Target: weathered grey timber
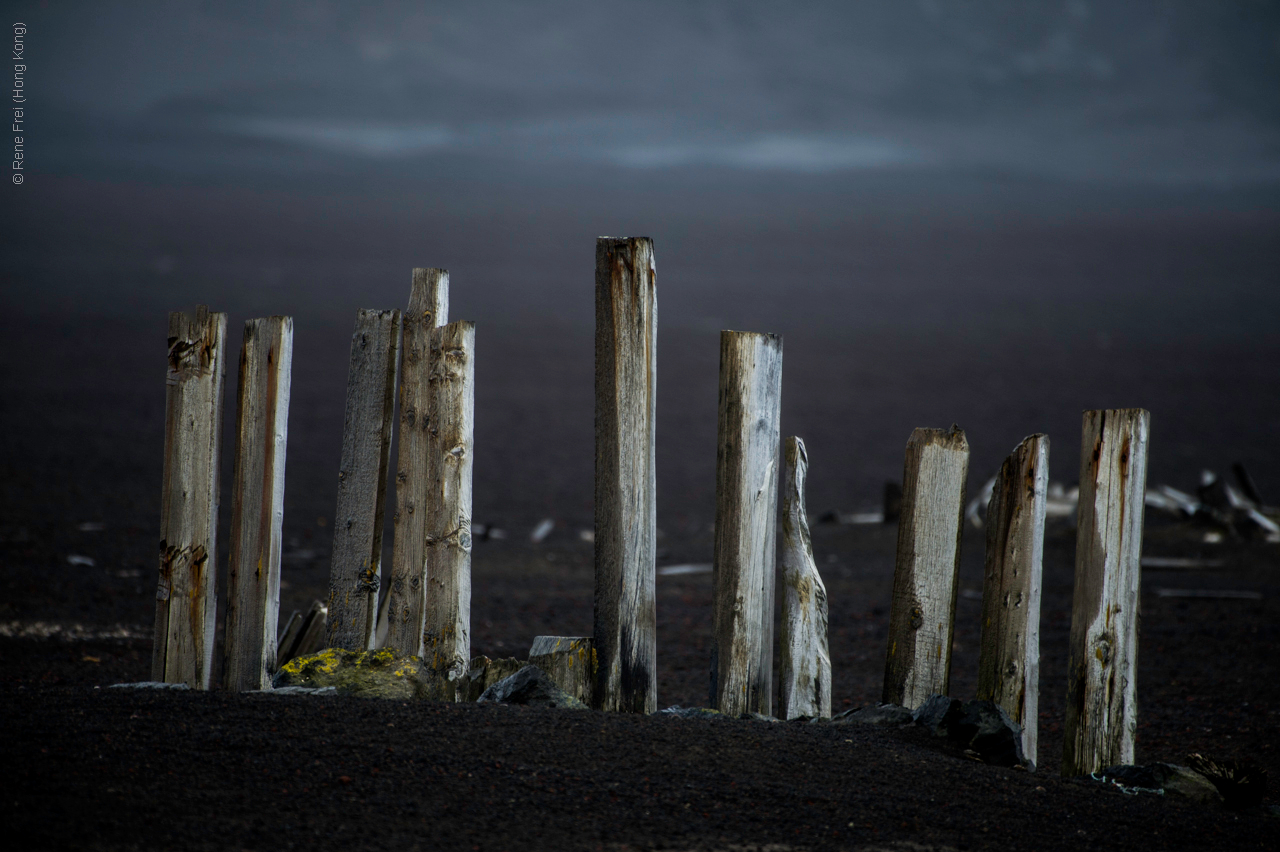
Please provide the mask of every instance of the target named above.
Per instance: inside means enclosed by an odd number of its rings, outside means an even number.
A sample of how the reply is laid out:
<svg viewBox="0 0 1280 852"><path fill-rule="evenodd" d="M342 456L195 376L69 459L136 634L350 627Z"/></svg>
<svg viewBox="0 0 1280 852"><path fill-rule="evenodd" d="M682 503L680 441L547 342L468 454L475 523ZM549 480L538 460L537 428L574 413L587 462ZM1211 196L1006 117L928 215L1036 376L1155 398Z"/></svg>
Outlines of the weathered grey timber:
<svg viewBox="0 0 1280 852"><path fill-rule="evenodd" d="M387 474L390 458L396 387L398 379L401 324L401 311L359 310L352 339L329 584L326 646L361 652L373 647L378 612Z"/></svg>
<svg viewBox="0 0 1280 852"><path fill-rule="evenodd" d="M596 673L596 658L591 637L537 636L530 649L528 662L541 668L558 687L585 704L591 707Z"/></svg>
<svg viewBox="0 0 1280 852"><path fill-rule="evenodd" d="M427 467L429 451L430 331L447 321L449 276L447 270L415 268L408 308L402 319L401 366L399 401L399 441L396 471L393 551L391 581L387 593L388 620L384 646L408 655L421 656L425 600L424 576L425 564L426 508L429 490Z"/></svg>
<svg viewBox="0 0 1280 852"><path fill-rule="evenodd" d="M1086 410L1083 420L1075 579L1070 637L1062 771L1065 776L1085 775L1115 764L1133 764L1137 718L1136 691L1137 632L1142 528L1150 415L1144 409Z"/></svg>
<svg viewBox="0 0 1280 852"><path fill-rule="evenodd" d="M772 663L777 495L779 457L782 339L779 335L723 331L721 337L717 455L716 509L713 568L713 631L710 702L720 712L736 716L750 711L772 716Z"/></svg>
<svg viewBox="0 0 1280 852"><path fill-rule="evenodd" d="M437 678L442 700L465 700L470 665L471 531L474 436L474 373L475 325L470 322L455 322L429 331L430 369L425 441L427 494L421 512L424 516L425 604L421 654L426 667Z"/></svg>
<svg viewBox="0 0 1280 852"><path fill-rule="evenodd" d="M986 514L986 553L977 699L997 703L1021 729L1023 755L1033 766L1037 761L1039 664L1039 631L1043 546L1048 481L1049 437L1038 434L1025 438L1001 466Z"/></svg>
<svg viewBox="0 0 1280 852"><path fill-rule="evenodd" d="M914 430L906 447L903 486L903 497L890 616L889 642L882 702L916 708L933 694L948 694L955 605L969 450L964 432L954 425L949 431L922 428Z"/></svg>
<svg viewBox="0 0 1280 852"><path fill-rule="evenodd" d="M246 321L240 363L235 459L233 482L226 626L224 683L229 692L268 689L276 661L284 487L293 331L291 317L276 316Z"/></svg>
<svg viewBox="0 0 1280 852"><path fill-rule="evenodd" d="M197 689L209 689L216 629L216 532L219 497L219 465L226 326L226 315L199 305L194 315L177 312L169 314L165 435L156 613L151 680L186 684Z"/></svg>
<svg viewBox="0 0 1280 852"><path fill-rule="evenodd" d="M650 713L657 711L655 580L656 530L655 470L656 342L657 315L655 262L652 241L644 237L616 239L601 237L596 246L594 613L594 643L598 665L594 697L599 710Z"/></svg>
<svg viewBox="0 0 1280 852"><path fill-rule="evenodd" d="M797 437L787 437L783 446L784 458L781 521L782 534L781 571L784 585L780 666L781 698L780 717L787 720L799 717L826 718L831 717L831 668L828 644L828 604L825 586L815 564L806 513L804 492L808 466L807 452L803 441Z"/></svg>

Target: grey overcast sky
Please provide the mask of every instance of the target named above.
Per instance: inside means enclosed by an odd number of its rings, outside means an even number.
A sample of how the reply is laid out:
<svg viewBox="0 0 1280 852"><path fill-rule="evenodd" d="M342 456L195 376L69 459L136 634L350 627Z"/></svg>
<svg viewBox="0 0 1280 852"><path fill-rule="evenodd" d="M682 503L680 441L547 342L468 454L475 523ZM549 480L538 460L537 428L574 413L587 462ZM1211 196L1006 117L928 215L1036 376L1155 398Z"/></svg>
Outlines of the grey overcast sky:
<svg viewBox="0 0 1280 852"><path fill-rule="evenodd" d="M442 157L461 156L505 164L513 173L593 163L641 171L696 166L783 172L974 170L1082 181L1227 186L1280 181L1280 4L1273 2L967 2L888 0L854 3L702 2L495 2L441 3L223 2L13 4L14 14L29 15L29 84L44 133L43 168L72 173L139 171L156 178L197 174L233 181L256 168L296 174L389 167L402 177L429 175Z"/></svg>

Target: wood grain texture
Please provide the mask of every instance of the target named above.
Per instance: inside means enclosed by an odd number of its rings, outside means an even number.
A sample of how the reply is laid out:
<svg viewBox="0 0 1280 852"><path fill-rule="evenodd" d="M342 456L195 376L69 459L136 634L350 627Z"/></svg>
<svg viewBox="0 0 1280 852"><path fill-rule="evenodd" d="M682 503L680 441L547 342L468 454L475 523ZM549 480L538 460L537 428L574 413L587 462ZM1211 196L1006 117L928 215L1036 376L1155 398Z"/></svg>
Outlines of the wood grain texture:
<svg viewBox="0 0 1280 852"><path fill-rule="evenodd" d="M1023 440L1002 465L986 513L986 547L977 698L998 703L1022 729L1023 754L1033 766L1037 762L1041 587L1049 456L1049 437L1038 433Z"/></svg>
<svg viewBox="0 0 1280 852"><path fill-rule="evenodd" d="M534 639L529 654L528 662L541 668L558 687L577 698L588 706L592 706L596 673L596 658L592 637L539 636Z"/></svg>
<svg viewBox="0 0 1280 852"><path fill-rule="evenodd" d="M428 335L431 359L426 442L426 501L423 506L425 538L425 612L421 651L426 666L435 676L439 699L454 701L465 699L470 670L471 537L474 436L475 353L475 325L470 322L456 322L432 330Z"/></svg>
<svg viewBox="0 0 1280 852"><path fill-rule="evenodd" d="M226 327L226 314L209 312L206 306L199 306L193 315L177 312L169 314L165 436L160 529L160 552L151 680L186 684L196 689L210 688L216 627L216 531L219 502L219 470Z"/></svg>
<svg viewBox="0 0 1280 852"><path fill-rule="evenodd" d="M772 667L782 355L782 339L779 335L723 331L721 337L717 455L716 511L713 568L713 635L710 701L714 708L731 715L753 712L772 715Z"/></svg>
<svg viewBox="0 0 1280 852"><path fill-rule="evenodd" d="M352 339L329 583L326 646L355 651L369 650L373 645L378 612L385 506L399 365L401 311L359 310Z"/></svg>
<svg viewBox="0 0 1280 852"><path fill-rule="evenodd" d="M596 245L595 433L595 545L594 644L598 662L595 701L600 710L651 713L657 710L655 577L656 534L655 461L656 347L657 312L655 262L652 241L647 238L600 238Z"/></svg>
<svg viewBox="0 0 1280 852"><path fill-rule="evenodd" d="M399 439L396 468L393 552L391 581L387 593L387 627L384 645L405 654L421 655L425 612L425 564L427 507L429 488L428 470L430 414L431 331L447 321L449 276L445 269L414 269L408 308L402 319L401 360L399 403Z"/></svg>
<svg viewBox="0 0 1280 852"><path fill-rule="evenodd" d="M951 430L915 429L908 442L905 455L902 503L891 608L883 701L915 708L933 694L948 694L955 607L969 449L964 432L954 425Z"/></svg>
<svg viewBox="0 0 1280 852"><path fill-rule="evenodd" d="M1062 774L1069 776L1088 774L1110 765L1133 763L1137 720L1136 669L1140 565L1150 414L1143 409L1085 411L1083 420L1075 579L1070 637Z"/></svg>
<svg viewBox="0 0 1280 852"><path fill-rule="evenodd" d="M226 627L224 685L229 692L270 688L270 675L276 661L287 429L294 326L290 317L276 316L246 321L240 361L235 459L233 482Z"/></svg>
<svg viewBox="0 0 1280 852"><path fill-rule="evenodd" d="M784 459L781 516L781 571L784 588L783 598L780 672L781 696L779 717L787 720L799 717L829 718L831 714L831 667L828 643L828 603L826 590L814 560L804 496L808 467L808 458L805 444L799 437L787 437L783 446Z"/></svg>

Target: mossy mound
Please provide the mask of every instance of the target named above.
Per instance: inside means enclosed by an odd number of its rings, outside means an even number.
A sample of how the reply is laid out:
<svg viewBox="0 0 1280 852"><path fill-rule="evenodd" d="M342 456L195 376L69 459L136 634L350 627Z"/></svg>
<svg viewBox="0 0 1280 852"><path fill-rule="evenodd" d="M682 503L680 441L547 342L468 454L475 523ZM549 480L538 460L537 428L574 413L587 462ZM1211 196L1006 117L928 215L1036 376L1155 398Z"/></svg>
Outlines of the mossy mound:
<svg viewBox="0 0 1280 852"><path fill-rule="evenodd" d="M432 697L431 677L418 656L401 656L391 649L363 652L329 648L312 655L294 658L283 666L273 680L273 688L290 686L311 687L335 687L340 694L362 697L406 700Z"/></svg>

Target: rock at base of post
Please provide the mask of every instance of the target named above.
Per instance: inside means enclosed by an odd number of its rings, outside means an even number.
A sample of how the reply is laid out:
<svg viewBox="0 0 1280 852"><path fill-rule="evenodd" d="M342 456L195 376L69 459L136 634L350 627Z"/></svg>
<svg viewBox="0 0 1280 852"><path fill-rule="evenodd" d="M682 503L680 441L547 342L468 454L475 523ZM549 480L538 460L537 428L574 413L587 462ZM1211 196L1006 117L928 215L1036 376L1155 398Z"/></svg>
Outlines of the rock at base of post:
<svg viewBox="0 0 1280 852"><path fill-rule="evenodd" d="M526 665L519 672L496 683L487 689L478 699L478 703L496 703L538 707L551 707L563 709L589 709L583 702L558 687L543 670L534 665Z"/></svg>
<svg viewBox="0 0 1280 852"><path fill-rule="evenodd" d="M537 636L529 652L529 663L537 666L545 672L557 686L588 706L592 706L594 687L597 670L593 639L587 637Z"/></svg>

